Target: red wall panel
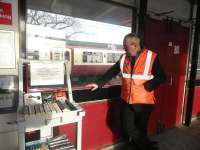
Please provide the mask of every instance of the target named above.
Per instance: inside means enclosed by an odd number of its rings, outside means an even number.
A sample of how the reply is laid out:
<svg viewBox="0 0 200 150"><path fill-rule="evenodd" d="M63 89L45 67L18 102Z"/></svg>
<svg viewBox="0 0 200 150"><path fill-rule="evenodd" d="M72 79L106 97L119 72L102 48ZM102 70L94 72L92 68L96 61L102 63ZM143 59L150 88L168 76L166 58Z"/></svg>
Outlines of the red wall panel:
<svg viewBox="0 0 200 150"><path fill-rule="evenodd" d="M114 102L102 101L104 102L99 102L84 104L80 105L86 110L86 115L83 120L82 139L83 150L93 150L97 149L101 147L107 146L118 141L120 136L120 119L118 102ZM70 140L74 143L75 139L74 133L75 129L76 128L72 125L64 125L66 126L62 126L58 127L59 133L63 133L67 134Z"/></svg>

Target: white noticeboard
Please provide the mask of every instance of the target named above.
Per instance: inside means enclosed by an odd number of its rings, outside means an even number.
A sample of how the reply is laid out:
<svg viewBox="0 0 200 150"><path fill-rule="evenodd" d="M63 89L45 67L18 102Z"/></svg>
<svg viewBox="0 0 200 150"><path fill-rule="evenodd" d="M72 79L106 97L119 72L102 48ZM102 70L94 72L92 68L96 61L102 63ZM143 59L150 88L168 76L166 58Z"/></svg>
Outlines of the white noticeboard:
<svg viewBox="0 0 200 150"><path fill-rule="evenodd" d="M30 81L31 86L35 86L50 85L63 85L64 83L64 62L60 62L42 61L32 61L34 62L30 62L30 71L31 83Z"/></svg>
<svg viewBox="0 0 200 150"><path fill-rule="evenodd" d="M11 68L11 69L16 67L15 60L16 62L15 54L14 37L14 32L12 31L8 31L0 30L0 68L3 69Z"/></svg>

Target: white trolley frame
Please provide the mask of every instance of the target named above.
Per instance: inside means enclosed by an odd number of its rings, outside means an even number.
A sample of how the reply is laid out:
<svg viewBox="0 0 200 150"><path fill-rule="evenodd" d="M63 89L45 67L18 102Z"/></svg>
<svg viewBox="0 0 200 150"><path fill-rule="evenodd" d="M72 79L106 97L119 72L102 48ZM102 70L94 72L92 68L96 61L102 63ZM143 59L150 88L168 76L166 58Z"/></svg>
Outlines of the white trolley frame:
<svg viewBox="0 0 200 150"><path fill-rule="evenodd" d="M40 130L40 140L44 140L48 137L53 136L53 127L57 126L71 123L75 123L76 125L76 148L77 150L81 150L82 142L82 119L85 114L84 110L80 108L80 109L75 110L67 112L64 112L52 114L47 114L38 116L32 116L26 117L23 113L22 115L22 110L24 106L24 101L23 80L23 65L26 64L30 63L30 60L21 60L19 63L19 96L18 113L17 117L18 127L19 150L25 150L25 133L31 131ZM66 83L67 87L69 101L73 104L78 105L73 100L71 84L70 75L69 62L67 61L59 61L64 64L65 68Z"/></svg>

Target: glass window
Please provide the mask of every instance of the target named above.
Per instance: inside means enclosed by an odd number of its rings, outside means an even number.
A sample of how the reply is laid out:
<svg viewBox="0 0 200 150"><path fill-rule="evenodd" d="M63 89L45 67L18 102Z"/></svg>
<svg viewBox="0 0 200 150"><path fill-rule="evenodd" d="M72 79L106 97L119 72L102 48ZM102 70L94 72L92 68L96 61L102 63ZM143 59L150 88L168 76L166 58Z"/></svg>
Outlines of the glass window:
<svg viewBox="0 0 200 150"><path fill-rule="evenodd" d="M27 0L26 21L26 56L28 59L39 60L69 60L71 64L71 74L72 86L75 87L87 84L93 82L114 64L119 60L120 56L124 53L122 43L124 36L131 32L131 18L132 10L127 8L111 4L96 0L60 0L56 1L52 0L47 0L43 1L39 0ZM114 78L110 84L119 84L119 77Z"/></svg>

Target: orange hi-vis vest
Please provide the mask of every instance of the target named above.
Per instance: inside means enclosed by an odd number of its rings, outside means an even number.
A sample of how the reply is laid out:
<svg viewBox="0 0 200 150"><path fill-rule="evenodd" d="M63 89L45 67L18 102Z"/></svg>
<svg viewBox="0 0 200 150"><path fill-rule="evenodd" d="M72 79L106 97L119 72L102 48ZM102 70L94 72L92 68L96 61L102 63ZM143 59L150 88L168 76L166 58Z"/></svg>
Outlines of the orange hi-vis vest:
<svg viewBox="0 0 200 150"><path fill-rule="evenodd" d="M153 79L154 77L152 74L152 67L155 60L157 54L149 50L145 49L140 53L140 54L138 58L136 59L132 73L131 75L131 62L127 55L125 53L122 57L120 63L120 67L122 75L122 83L121 98L130 104L155 104L155 102L154 91L149 92L145 90L144 86L143 84L149 80Z"/></svg>

